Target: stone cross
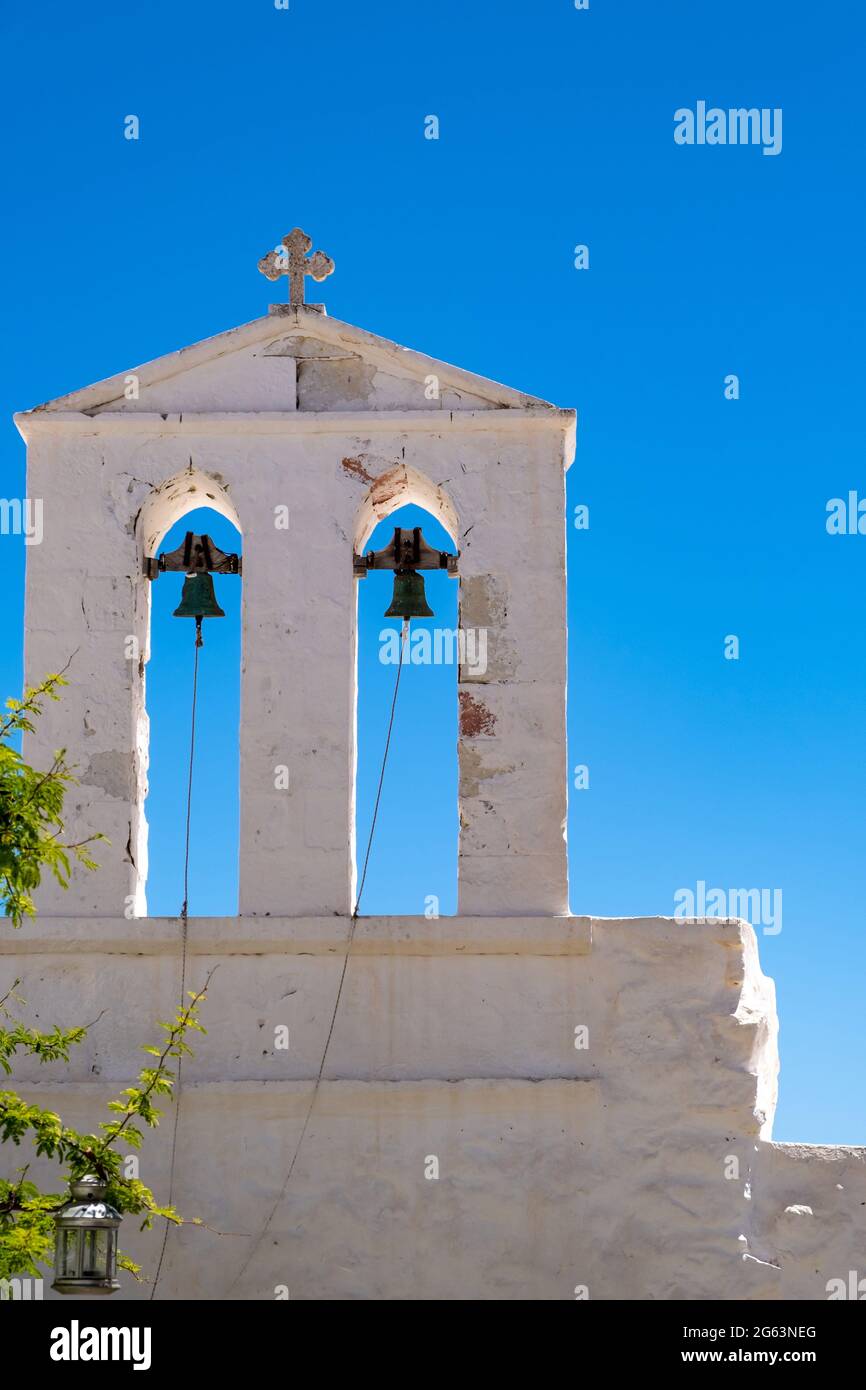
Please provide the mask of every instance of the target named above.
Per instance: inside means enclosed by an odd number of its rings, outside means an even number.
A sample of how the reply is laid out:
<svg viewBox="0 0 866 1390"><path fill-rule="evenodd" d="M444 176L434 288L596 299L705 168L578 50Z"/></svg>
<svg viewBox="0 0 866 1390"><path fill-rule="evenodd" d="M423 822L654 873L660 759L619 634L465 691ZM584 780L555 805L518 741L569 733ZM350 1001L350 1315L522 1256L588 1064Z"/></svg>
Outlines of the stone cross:
<svg viewBox="0 0 866 1390"><path fill-rule="evenodd" d="M323 281L335 268L334 261L321 251L317 251L307 260L306 255L312 246L312 239L299 228L295 229L281 240L283 249L272 250L258 262L258 268L268 279L276 281L282 274L288 275L289 289L288 303L303 305L305 300L304 277L309 274L316 281Z"/></svg>

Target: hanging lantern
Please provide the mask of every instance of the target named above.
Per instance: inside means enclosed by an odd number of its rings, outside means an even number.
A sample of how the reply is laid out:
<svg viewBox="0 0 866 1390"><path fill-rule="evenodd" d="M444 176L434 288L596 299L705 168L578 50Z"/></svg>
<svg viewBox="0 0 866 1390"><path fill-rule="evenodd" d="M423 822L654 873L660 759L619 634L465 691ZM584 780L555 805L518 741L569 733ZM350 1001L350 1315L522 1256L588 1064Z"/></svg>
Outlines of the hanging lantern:
<svg viewBox="0 0 866 1390"><path fill-rule="evenodd" d="M407 619L415 617L434 617L435 615L427 604L423 577L414 571L395 572L392 603L383 616Z"/></svg>
<svg viewBox="0 0 866 1390"><path fill-rule="evenodd" d="M55 1276L52 1288L61 1294L108 1295L122 1287L116 1277L117 1233L122 1218L117 1210L105 1201L107 1183L91 1173L71 1183L71 1201L61 1209L56 1219Z"/></svg>
<svg viewBox="0 0 866 1390"><path fill-rule="evenodd" d="M194 618L198 621L204 618L222 618L226 615L217 603L212 576L206 572L199 571L187 575L184 582L180 604L173 614L176 618Z"/></svg>

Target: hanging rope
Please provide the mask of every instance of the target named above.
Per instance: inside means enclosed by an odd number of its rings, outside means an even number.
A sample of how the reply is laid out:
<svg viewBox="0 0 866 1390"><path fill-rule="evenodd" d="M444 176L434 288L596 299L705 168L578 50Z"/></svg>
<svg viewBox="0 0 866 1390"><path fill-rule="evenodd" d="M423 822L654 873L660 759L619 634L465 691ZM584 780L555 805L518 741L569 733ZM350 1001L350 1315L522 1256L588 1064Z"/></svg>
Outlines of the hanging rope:
<svg viewBox="0 0 866 1390"><path fill-rule="evenodd" d="M383 785L386 766L393 728L396 704L403 662L405 647L409 629L409 619L404 617L398 665L381 770L359 890L352 916L353 923L357 919L368 867Z"/></svg>
<svg viewBox="0 0 866 1390"><path fill-rule="evenodd" d="M199 651L203 644L201 629L201 619L196 619L196 636L194 652L194 665L192 695L190 753L189 757L184 862L184 894L181 914L185 934L188 915L188 887L190 844L191 810L195 740ZM182 1001L184 997L185 973L183 974L181 995Z"/></svg>
<svg viewBox="0 0 866 1390"><path fill-rule="evenodd" d="M201 632L201 621L197 618L192 691L190 749L189 756L183 882L184 894L180 915L182 939L180 1006L182 1010L185 1004L188 930L189 872L191 812L195 743L199 649L203 644ZM173 1198L180 1105L180 1086L183 1055L177 1057L177 1068L174 1091L174 1110L167 1206L171 1206ZM156 1273L150 1295L150 1301L154 1299L164 1259L170 1223L166 1220Z"/></svg>
<svg viewBox="0 0 866 1390"><path fill-rule="evenodd" d="M285 1195L300 1153L318 1095L339 1008L363 890L367 872L378 813L394 722L396 705L405 648L409 630L409 619L404 619L397 672L381 769L361 880L355 906L351 916L350 929L339 982L328 1031L312 1095L286 1177L261 1230L227 1293L229 1298L251 1263Z"/></svg>

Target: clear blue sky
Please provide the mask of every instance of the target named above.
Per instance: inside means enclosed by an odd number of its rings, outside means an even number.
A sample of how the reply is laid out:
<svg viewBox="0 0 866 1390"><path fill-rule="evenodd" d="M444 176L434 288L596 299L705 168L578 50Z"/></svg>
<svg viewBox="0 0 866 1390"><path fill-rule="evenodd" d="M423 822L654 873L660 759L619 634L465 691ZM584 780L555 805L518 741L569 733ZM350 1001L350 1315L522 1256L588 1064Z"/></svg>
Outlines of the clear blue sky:
<svg viewBox="0 0 866 1390"><path fill-rule="evenodd" d="M572 909L600 915L671 913L676 889L697 884L783 889L783 932L761 938L762 963L779 988L783 1066L778 1138L864 1142L864 845L865 537L826 535L826 500L866 486L862 392L864 361L863 9L857 3L735 0L725 5L596 0L582 13L571 2L419 5L292 0L287 13L268 3L73 7L51 1L5 13L1 97L8 209L1 236L5 337L0 497L22 495L24 448L8 417L20 409L261 315L274 294L255 261L296 223L338 262L323 295L333 315L580 411L580 441L568 499L591 506L589 532L570 531L570 762L590 765L590 789L571 795ZM388 792L364 910L423 910L424 893L453 894L453 718L431 684L454 678L443 668L409 671L393 766L425 787L442 814L409 816ZM208 634L199 786L203 800L225 793L222 824L199 824L191 906L198 913L230 906L236 692L237 622ZM154 728L152 908L178 910L179 765L188 711L169 693L189 668L189 632L162 622L148 679ZM752 147L677 147L672 113L697 103L783 108L783 153L771 159ZM365 598L360 801L368 809L390 673L375 662L374 580ZM0 537L3 606L0 686L20 689L23 544ZM575 243L590 245L590 271L572 268ZM740 661L722 659L727 633L740 635ZM141 139L122 138L126 115L140 116ZM740 376L741 399L724 400L726 374ZM440 117L440 140L422 138L426 115ZM237 603L237 582L224 581L224 607ZM161 579L158 604L177 601ZM411 833L414 859L399 854Z"/></svg>

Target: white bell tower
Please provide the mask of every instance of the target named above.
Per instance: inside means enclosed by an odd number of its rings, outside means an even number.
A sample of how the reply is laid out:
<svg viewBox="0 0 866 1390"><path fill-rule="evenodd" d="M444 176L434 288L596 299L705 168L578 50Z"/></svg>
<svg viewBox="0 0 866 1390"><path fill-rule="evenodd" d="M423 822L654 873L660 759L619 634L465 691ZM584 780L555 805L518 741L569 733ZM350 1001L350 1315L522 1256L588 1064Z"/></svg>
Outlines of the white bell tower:
<svg viewBox="0 0 866 1390"><path fill-rule="evenodd" d="M352 908L356 591L352 565L377 523L406 502L418 503L439 518L459 551L460 621L464 629L484 629L488 661L482 674L466 663L459 672L459 912L469 916L556 915L567 912L566 843L564 471L574 450L575 415L326 317L321 307L295 302L273 306L268 316L16 417L28 445L28 488L45 503L45 543L28 551L25 676L32 682L74 651L72 687L44 718L28 754L37 760L60 745L80 767L81 785L69 805L76 839L100 830L110 838L98 875L79 875L65 894L47 885L41 895L41 913L108 916L145 910L147 839L144 815L148 737L144 695L149 647L150 581L143 570L169 527L198 505L215 508L244 534L240 797L240 913L278 917L345 916ZM305 269L321 280L333 265L296 229L260 266L272 279L286 271L295 294L302 296ZM275 788L274 766L289 767L289 788ZM76 673L100 672L96 685Z"/></svg>

